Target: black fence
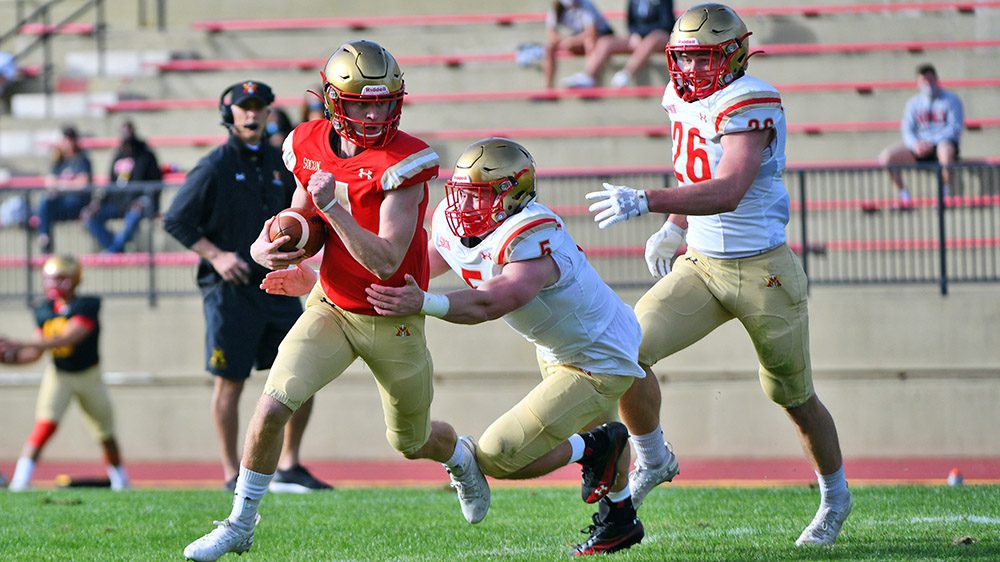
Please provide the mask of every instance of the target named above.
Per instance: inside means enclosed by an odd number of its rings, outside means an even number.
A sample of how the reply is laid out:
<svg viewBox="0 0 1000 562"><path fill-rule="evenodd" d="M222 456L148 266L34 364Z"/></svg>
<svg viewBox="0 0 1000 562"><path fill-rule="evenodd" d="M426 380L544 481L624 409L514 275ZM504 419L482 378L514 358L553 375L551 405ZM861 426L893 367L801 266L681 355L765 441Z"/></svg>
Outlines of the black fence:
<svg viewBox="0 0 1000 562"><path fill-rule="evenodd" d="M945 294L952 283L994 283L1000 281L1000 165L962 164L951 169L951 184L946 189L937 165L899 168L913 198L910 205L902 206L884 168L869 167L792 169L786 172L785 181L792 201L787 241L801 258L812 284L928 284ZM54 231L55 252L78 255L85 267L85 291L112 297L147 297L153 305L160 297L197 294L194 278L196 256L164 233L159 215L148 217L123 254L104 254L79 221L56 223ZM674 184L671 171L664 169L642 172L542 175L539 180L539 200L557 211L603 277L615 288L641 288L653 284L642 257L646 238L663 223L663 215L648 215L599 231L588 212L584 194L600 188L603 182L651 189ZM45 190L22 188L0 189L0 217L10 222L0 232L0 299L30 299L39 292L38 269L45 258L38 250L32 222L16 211L36 208ZM164 209L180 186L153 184L133 188L159 197ZM435 289L460 287L457 277L445 276L432 282ZM430 209L443 197L442 182L432 184Z"/></svg>

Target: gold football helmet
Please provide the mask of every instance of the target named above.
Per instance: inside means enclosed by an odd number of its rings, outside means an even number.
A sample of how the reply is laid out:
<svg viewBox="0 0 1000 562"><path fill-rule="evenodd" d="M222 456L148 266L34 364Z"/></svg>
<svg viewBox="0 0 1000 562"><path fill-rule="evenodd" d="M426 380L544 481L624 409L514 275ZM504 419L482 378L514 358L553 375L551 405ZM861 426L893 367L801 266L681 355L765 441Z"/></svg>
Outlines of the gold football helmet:
<svg viewBox="0 0 1000 562"><path fill-rule="evenodd" d="M494 229L503 221L524 209L536 197L535 182L535 163L533 157L522 145L509 139L494 137L475 141L462 153L455 165L452 178L445 185L446 202L445 217L453 233L460 237L478 237Z"/></svg>
<svg viewBox="0 0 1000 562"><path fill-rule="evenodd" d="M366 148L380 147L391 141L398 129L404 93L404 83L401 71L394 57L377 43L365 40L345 42L329 58L321 75L324 85L324 103L328 117L332 120L338 134L357 145ZM360 119L355 111L354 117L349 116L344 106L345 102L363 104L387 104L387 110L383 118L376 112L377 120Z"/></svg>
<svg viewBox="0 0 1000 562"><path fill-rule="evenodd" d="M668 68L672 84L679 97L688 102L702 99L724 88L745 74L750 56L748 38L751 34L744 23L735 11L725 5L708 3L694 6L681 15L676 21L666 48ZM710 63L705 67L683 69L680 61L681 53L709 52Z"/></svg>
<svg viewBox="0 0 1000 562"><path fill-rule="evenodd" d="M65 299L72 295L76 287L80 283L82 275L82 269L78 261L72 256L52 256L45 261L42 270L43 275L42 279L43 289L47 297L53 300Z"/></svg>

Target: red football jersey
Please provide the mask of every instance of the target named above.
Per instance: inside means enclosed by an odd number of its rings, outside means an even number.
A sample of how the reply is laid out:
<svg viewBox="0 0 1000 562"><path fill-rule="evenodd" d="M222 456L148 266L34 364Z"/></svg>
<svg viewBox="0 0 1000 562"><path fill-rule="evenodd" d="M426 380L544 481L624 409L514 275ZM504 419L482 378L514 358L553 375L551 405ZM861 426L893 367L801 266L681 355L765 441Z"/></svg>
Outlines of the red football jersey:
<svg viewBox="0 0 1000 562"><path fill-rule="evenodd" d="M366 298L365 289L373 283L395 286L404 286L404 274L411 274L425 291L429 280L427 249L427 234L423 226L428 197L427 182L438 175L438 155L423 141L401 131L384 147L367 149L355 157L341 159L330 146L332 124L325 120L314 120L299 124L289 136L284 145L284 163L304 187L312 174L321 169L333 174L335 181L335 197L346 208L361 227L375 234L379 232L380 208L387 191L420 184L425 193L419 207L415 232L403 261L391 278L382 282L355 260L332 227L328 231L320 272L320 280L325 293L338 307L356 313L372 315L377 314ZM332 138L339 139L335 132Z"/></svg>

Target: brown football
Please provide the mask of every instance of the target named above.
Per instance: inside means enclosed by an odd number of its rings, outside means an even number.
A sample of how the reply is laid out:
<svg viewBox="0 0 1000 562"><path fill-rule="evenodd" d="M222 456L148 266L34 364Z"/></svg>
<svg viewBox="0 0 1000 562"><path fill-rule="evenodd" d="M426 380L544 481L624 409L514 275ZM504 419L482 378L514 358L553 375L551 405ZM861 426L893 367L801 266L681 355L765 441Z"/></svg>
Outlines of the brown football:
<svg viewBox="0 0 1000 562"><path fill-rule="evenodd" d="M302 208L289 208L278 213L269 228L269 240L273 241L279 237L285 235L290 236L290 240L278 248L281 252L293 252L300 248L305 250L304 258L311 257L318 253L325 243L327 235L325 221L315 210Z"/></svg>

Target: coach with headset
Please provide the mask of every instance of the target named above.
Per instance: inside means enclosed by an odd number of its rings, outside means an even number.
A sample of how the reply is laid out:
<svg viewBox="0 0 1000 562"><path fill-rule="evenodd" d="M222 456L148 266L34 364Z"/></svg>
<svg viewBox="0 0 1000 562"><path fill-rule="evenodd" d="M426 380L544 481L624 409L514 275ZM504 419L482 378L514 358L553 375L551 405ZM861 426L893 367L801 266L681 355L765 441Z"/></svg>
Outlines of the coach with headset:
<svg viewBox="0 0 1000 562"><path fill-rule="evenodd" d="M221 448L226 489L234 490L240 459L237 445L238 427L238 404L245 382L253 368L269 369L281 341L303 310L299 299L267 294L258 287L267 270L252 260L249 250L267 220L290 205L296 185L293 175L284 167L280 152L264 139L274 97L270 87L253 79L231 85L223 91L218 102L222 125L229 130L229 139L200 160L188 175L166 214L163 226L170 235L200 256L197 278L203 301L206 330L205 367L214 377L211 411ZM312 408L311 398L292 418L286 428L285 441L271 490L303 492L330 487L312 476L299 462L299 445Z"/></svg>

